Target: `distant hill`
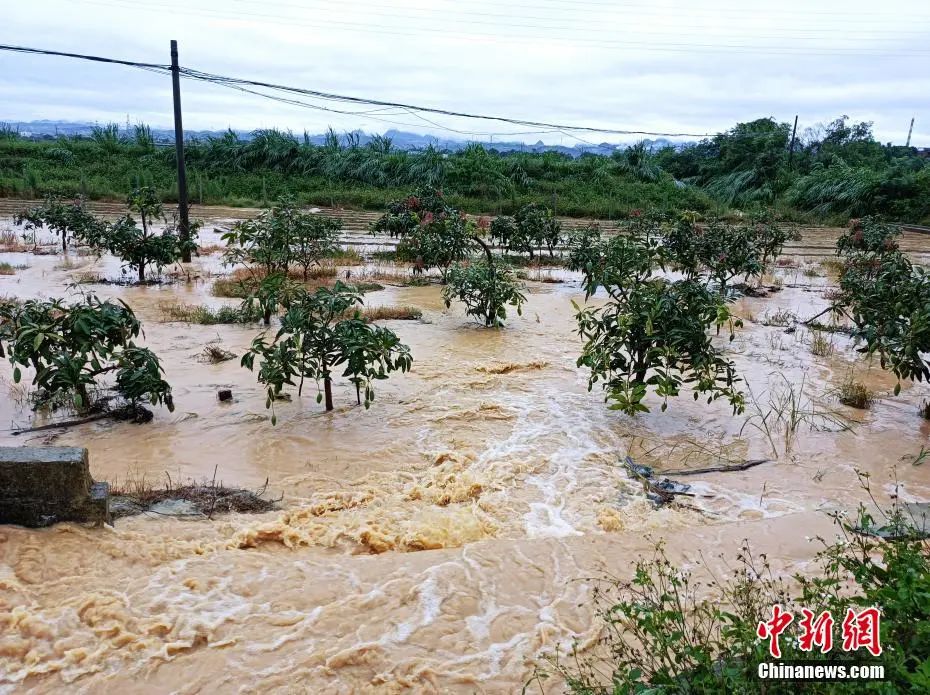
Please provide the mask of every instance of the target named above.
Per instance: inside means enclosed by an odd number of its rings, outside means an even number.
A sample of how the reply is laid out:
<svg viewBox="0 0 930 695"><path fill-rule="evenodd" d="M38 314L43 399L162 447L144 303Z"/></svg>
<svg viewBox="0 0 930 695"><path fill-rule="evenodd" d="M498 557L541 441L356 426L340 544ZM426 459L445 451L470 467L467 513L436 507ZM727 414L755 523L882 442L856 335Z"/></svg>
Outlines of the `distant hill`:
<svg viewBox="0 0 930 695"><path fill-rule="evenodd" d="M588 153L609 155L618 150L623 151L628 144L601 143L596 145L578 144L570 147L561 145L546 145L541 141L531 144L513 141L465 140L412 133L391 129L381 135L390 139L395 148L405 150L425 149L430 146L445 151L458 151L473 143L479 143L487 149L500 151L557 152L575 157ZM17 130L22 137L37 139L49 139L61 136L91 136L94 127L102 125L98 123L46 120L38 120L27 122L8 122L7 127ZM203 139L222 136L226 131L206 130L185 130L185 139ZM174 129L152 128L152 134L157 142L166 144L174 141ZM654 140L643 140L653 149L671 146L678 148L686 144L661 138ZM376 136L357 129L350 134L363 146ZM311 142L318 145L324 143L326 135L322 133L308 136ZM245 140L251 139L251 131L235 130L236 135ZM131 129L121 124L119 132L131 135ZM339 139L344 143L348 141L348 134L342 134Z"/></svg>

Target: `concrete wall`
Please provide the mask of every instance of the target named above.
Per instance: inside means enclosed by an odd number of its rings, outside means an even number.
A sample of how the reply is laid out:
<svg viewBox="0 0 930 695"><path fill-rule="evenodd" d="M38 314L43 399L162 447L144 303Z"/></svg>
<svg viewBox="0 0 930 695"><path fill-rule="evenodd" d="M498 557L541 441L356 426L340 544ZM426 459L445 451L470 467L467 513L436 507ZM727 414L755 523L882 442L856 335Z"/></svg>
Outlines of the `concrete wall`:
<svg viewBox="0 0 930 695"><path fill-rule="evenodd" d="M0 447L0 522L35 527L45 526L61 521L93 521L99 523L109 522L108 487L106 483L95 483L90 476L87 449L72 447Z"/></svg>

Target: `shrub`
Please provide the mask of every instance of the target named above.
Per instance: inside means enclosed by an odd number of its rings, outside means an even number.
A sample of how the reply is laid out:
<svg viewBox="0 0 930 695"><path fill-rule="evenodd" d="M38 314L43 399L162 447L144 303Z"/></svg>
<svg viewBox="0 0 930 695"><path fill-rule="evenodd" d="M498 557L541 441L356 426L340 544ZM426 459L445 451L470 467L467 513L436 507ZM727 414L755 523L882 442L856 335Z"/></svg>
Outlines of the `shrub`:
<svg viewBox="0 0 930 695"><path fill-rule="evenodd" d="M14 223L24 225L28 231L44 225L61 238L62 250L67 250L69 236L80 241L92 243L99 238L106 224L98 220L86 210L84 198L78 197L69 203L54 195L48 195L41 205L14 215Z"/></svg>
<svg viewBox="0 0 930 695"><path fill-rule="evenodd" d="M733 364L714 346L708 330L729 327L731 341L741 321L731 315L721 295L694 278L673 282L651 275L655 269L664 267L669 250L661 242L661 217L641 214L624 225L624 234L602 240L593 229L572 238L570 268L583 272L586 297L591 297L600 287L605 289L611 301L600 307L582 309L575 304L579 333L586 342L577 363L590 369L589 389L600 382L612 407L631 415L649 410L643 401L650 389L663 399L662 410L667 408L669 397L677 396L686 385L691 388L695 399L708 393L708 402L721 397L726 398L738 413L744 408L743 397L736 386L739 381Z"/></svg>
<svg viewBox="0 0 930 695"><path fill-rule="evenodd" d="M267 387L266 407L272 408L286 385L296 385L300 394L306 378L314 380L318 389L317 402L324 400L327 412L333 409L332 380L335 369L343 367L342 375L355 385L359 403L364 388L364 405L367 410L375 396L372 381L386 379L391 371L409 371L412 361L408 347L402 343L393 331L370 324L357 312L349 313L352 308L362 304L361 293L338 281L333 288L318 288L313 294L302 290L294 297L282 319L280 329L269 343L263 334L257 337L241 361L243 366L253 371L256 357L261 361L257 379ZM277 422L273 413L272 424Z"/></svg>
<svg viewBox="0 0 930 695"><path fill-rule="evenodd" d="M834 344L820 331L814 331L811 335L811 353L816 356L821 357L826 357L832 354L834 350Z"/></svg>
<svg viewBox="0 0 930 695"><path fill-rule="evenodd" d="M389 205L386 213L373 224L372 233L386 233L401 239L397 252L397 259L412 261L415 265L415 273L434 267L439 268L443 283L452 264L467 258L475 248L476 224L467 220L466 214L448 203L439 189L425 188Z"/></svg>
<svg viewBox="0 0 930 695"><path fill-rule="evenodd" d="M477 318L487 327L502 327L506 319L506 306L511 305L516 309L518 316L522 314L522 305L525 301L522 284L517 279L510 267L490 260L469 263L468 265L456 264L450 270L447 276L447 283L443 290L443 298L448 308L454 299L463 302L466 307L466 314Z"/></svg>
<svg viewBox="0 0 930 695"><path fill-rule="evenodd" d="M7 356L13 367L14 381L18 383L22 375L21 368L33 368L35 372L32 383L38 390L37 403L54 405L69 403L78 411L85 411L95 406L88 390L100 388L99 380L106 375L114 375L116 393L134 404L144 400L154 404L164 403L171 411L173 407L170 385L162 378L162 368L156 355L147 348L140 347L133 341L141 334L141 325L128 305L122 302L101 301L90 294L77 304L66 304L63 299L29 300L23 303L3 303L0 307L0 357Z"/></svg>
<svg viewBox="0 0 930 695"><path fill-rule="evenodd" d="M135 189L129 196L128 203L130 211L140 215L141 229L131 213L110 224L105 224L95 238L87 237L87 241L95 248L105 249L122 260L125 266L136 271L140 284L146 280L146 267L153 266L159 273L163 267L181 259L186 249L196 249L196 233L192 228L189 241L182 241L176 229L167 226L160 235L154 233L153 226L159 218L167 225L162 206L153 187Z"/></svg>
<svg viewBox="0 0 930 695"><path fill-rule="evenodd" d="M856 525L835 517L843 535L819 552L814 576L795 576L796 590L773 574L763 555L754 556L745 544L737 557L738 566L730 579L712 579L706 589L689 572L673 565L660 546L651 559L638 560L632 581L607 578L597 584L592 601L602 629L600 641L590 651L573 650L570 660L559 654L550 658L551 669L565 681L568 691L577 695L655 693L753 693L786 692L819 694L928 692L930 681L930 548L903 508L895 507L877 520L861 508ZM865 684L861 682L786 682L784 691L757 677L759 663L772 661L766 640L758 637L764 623L771 618L774 604L797 617L779 640L781 660L814 663L882 663L886 680ZM838 623L850 608L880 608L882 661L868 659L865 652L837 655L839 644L826 654L816 647L802 651L798 639L802 609L808 609L816 616L828 610ZM896 539L882 542L875 534Z"/></svg>

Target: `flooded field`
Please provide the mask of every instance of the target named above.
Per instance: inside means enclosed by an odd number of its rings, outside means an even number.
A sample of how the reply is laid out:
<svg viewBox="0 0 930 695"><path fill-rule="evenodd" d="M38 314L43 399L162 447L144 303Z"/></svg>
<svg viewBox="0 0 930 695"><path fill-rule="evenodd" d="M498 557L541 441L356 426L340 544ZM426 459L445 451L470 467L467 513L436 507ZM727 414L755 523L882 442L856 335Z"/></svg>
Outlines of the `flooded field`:
<svg viewBox="0 0 930 695"><path fill-rule="evenodd" d="M745 538L783 572L803 571L819 547L811 537L834 535L828 511L853 509L866 498L856 470L870 474L874 493L930 500L930 467L911 463L930 438L930 423L916 414L930 388L907 385L893 398L894 378L862 360L842 334L824 334L830 345L812 352L812 334L788 316L811 317L825 308L833 278L820 261L830 257L838 230L812 229L789 248L771 283L781 288L764 298L743 298L733 309L746 323L729 349L747 386L747 413L735 417L726 405L681 398L636 419L609 410L575 363L580 350L572 304L585 298L578 277L560 270L545 274L564 282L528 282L528 303L503 331L482 329L460 307L444 308L439 286L391 287L365 295L368 306L412 305L423 310L423 320L386 322L412 350L414 370L381 383L371 410L356 406L352 385L336 381L333 413L324 413L311 392L276 405L277 425L272 427L263 387L235 360L213 365L199 359L210 341L241 356L260 326L205 326L165 321L164 304L236 304L211 295L212 281L225 270L216 252L194 260L187 279L147 287L71 283L91 275L120 278L118 260L79 254L1 253L0 260L25 268L0 278L0 296L49 297L90 291L129 302L145 326L145 343L159 355L175 392L176 412L160 409L146 426L102 421L68 429L14 435L19 428L42 424L4 362L0 408L3 445L46 444L86 446L96 480L212 479L281 497L279 511L195 521L143 514L98 530L68 523L44 530L0 528L0 692L271 693L516 692L550 653L596 637L589 602L593 576L630 573L636 558L664 538L672 557L684 563L731 561ZM772 461L748 470L691 477L693 497L658 510L621 466L626 455L660 470L694 468L765 458ZM759 417L784 390L792 388L805 418L795 432L764 433ZM839 405L835 390L852 373L880 395L870 411ZM925 263L930 255L930 237L907 233L901 247ZM373 239L358 229L343 240L364 251L389 240ZM214 211L201 243L216 243L212 229L235 211ZM232 389L233 402L218 402L220 388Z"/></svg>

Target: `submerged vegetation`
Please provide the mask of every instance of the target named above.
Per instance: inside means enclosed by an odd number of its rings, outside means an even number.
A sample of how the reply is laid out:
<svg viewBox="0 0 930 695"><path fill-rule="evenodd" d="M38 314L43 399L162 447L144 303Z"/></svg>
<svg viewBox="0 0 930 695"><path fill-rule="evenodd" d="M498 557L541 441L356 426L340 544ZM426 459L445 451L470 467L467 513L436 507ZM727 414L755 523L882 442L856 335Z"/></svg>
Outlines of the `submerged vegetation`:
<svg viewBox="0 0 930 695"><path fill-rule="evenodd" d="M115 381L110 385L116 394L135 407L142 402L164 405L173 411L171 387L164 379L160 361L152 351L135 343L141 332L141 325L130 308L123 302L102 301L89 294L78 302L68 304L62 299L0 303L0 357L7 357L13 367L13 380L19 383L26 369L33 370L32 384L36 389L35 404L52 408L67 406L79 412L88 412L106 400L101 394L105 387L102 379L111 375Z"/></svg>
<svg viewBox="0 0 930 695"><path fill-rule="evenodd" d="M475 143L453 153L431 148L415 151L395 149L389 138L376 137L362 146L356 134L329 134L322 146L277 130L258 130L245 139L230 131L223 136L189 141L186 148L191 199L198 204L264 205L289 193L299 194L301 203L380 209L412 187L442 187L452 205L470 212L515 215L528 204L543 204L559 215L620 219L638 208L660 209L664 212L750 210L777 204L814 218L838 218L852 215L883 214L900 221L917 222L930 218L930 165L911 148L883 145L874 139L869 123L852 124L845 117L802 134L791 153L791 125L765 118L741 124L702 142L653 150L643 142L608 156L586 154L576 158L554 152L499 152ZM177 201L174 148L160 148L133 133L122 137L114 125L98 137L33 141L10 134L0 140L0 196L39 197L49 193L120 201L135 187L153 186L163 201Z"/></svg>

